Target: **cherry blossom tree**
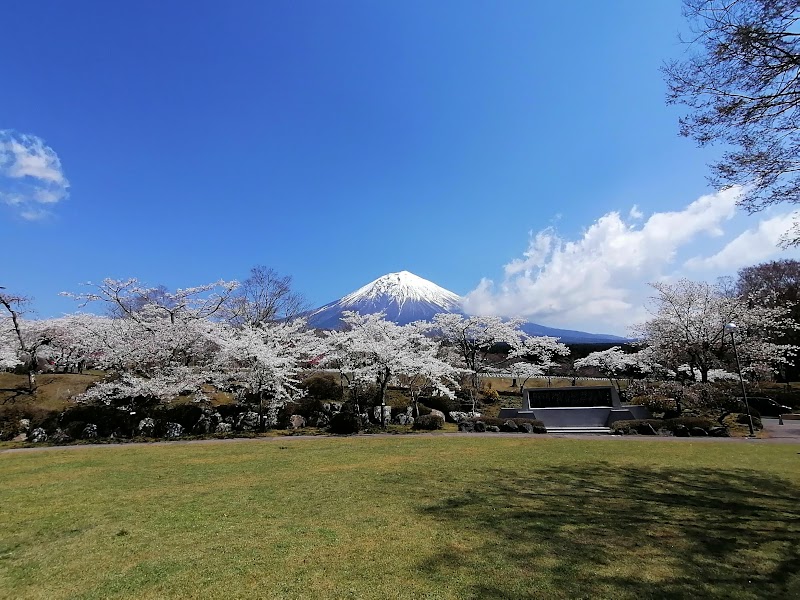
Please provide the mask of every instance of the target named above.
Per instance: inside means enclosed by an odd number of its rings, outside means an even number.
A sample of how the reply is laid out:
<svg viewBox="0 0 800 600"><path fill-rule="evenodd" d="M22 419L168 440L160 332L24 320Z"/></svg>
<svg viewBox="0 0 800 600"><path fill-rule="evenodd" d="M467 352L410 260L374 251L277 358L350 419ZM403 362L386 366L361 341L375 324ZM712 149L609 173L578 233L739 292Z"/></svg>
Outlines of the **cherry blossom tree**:
<svg viewBox="0 0 800 600"><path fill-rule="evenodd" d="M7 368L22 365L28 379L28 390L32 393L36 387L37 355L41 347L47 345L50 341L38 325L36 321L24 319L24 315L28 308L30 301L27 297L5 293L0 293L0 311L5 312L0 323L2 330L0 334L0 360Z"/></svg>
<svg viewBox="0 0 800 600"><path fill-rule="evenodd" d="M650 348L654 359L676 371L680 365L687 364L691 378L707 383L710 370L727 366L732 360L730 334L724 329L728 323L737 323L736 340L745 373L759 371L766 367L772 369L788 360L797 349L793 345L774 343L777 336L797 327L785 307L769 307L750 302L747 297L730 294L719 286L706 283L681 280L673 284L662 282L650 284L656 290L651 311L653 318L632 328L640 343Z"/></svg>
<svg viewBox="0 0 800 600"><path fill-rule="evenodd" d="M236 287L236 282L219 281L201 286L170 292L161 288L144 287L135 279L121 280L107 279L101 284L92 286L92 291L81 294L64 294L79 300L82 306L97 302L105 306L111 317L81 323L86 333L85 339L99 367L113 372L111 380L95 385L82 399L104 399L108 402L120 398L148 397L166 401L180 394L201 394L202 384L215 376L211 368L216 350L214 319Z"/></svg>
<svg viewBox="0 0 800 600"><path fill-rule="evenodd" d="M304 392L299 386L298 374L310 360L319 355L322 350L323 342L314 332L307 329L305 320L297 319L292 321L265 323L235 327L219 323L213 333L213 338L219 349L216 356L215 367L244 386L248 393L258 399L260 416L264 416L265 408L268 422L275 424L278 410L286 403L302 396Z"/></svg>
<svg viewBox="0 0 800 600"><path fill-rule="evenodd" d="M455 370L437 357L438 345L435 340L425 339L426 328L416 324L401 326L385 319L382 313L362 315L356 312L345 311L342 316L344 330L327 332L328 349L325 359L326 364L335 364L351 384L374 383L378 386L378 398L381 408L381 424L385 425L385 395L388 384L395 377L404 376L412 380L412 395L428 383L446 394L453 394Z"/></svg>
<svg viewBox="0 0 800 600"><path fill-rule="evenodd" d="M526 336L521 339L521 343L510 353L509 359L522 358L523 360L514 363L511 367L512 376L520 380L520 391L524 388L525 383L532 377L537 377L546 374L556 363L556 356L568 356L571 352L565 344L559 342L558 338L547 336Z"/></svg>
<svg viewBox="0 0 800 600"><path fill-rule="evenodd" d="M624 352L620 347L616 346L607 350L592 352L584 358L574 361L574 367L579 370L589 368L594 368L601 372L609 381L613 385L621 392L619 377L630 370L631 368L640 365L639 358L634 354Z"/></svg>

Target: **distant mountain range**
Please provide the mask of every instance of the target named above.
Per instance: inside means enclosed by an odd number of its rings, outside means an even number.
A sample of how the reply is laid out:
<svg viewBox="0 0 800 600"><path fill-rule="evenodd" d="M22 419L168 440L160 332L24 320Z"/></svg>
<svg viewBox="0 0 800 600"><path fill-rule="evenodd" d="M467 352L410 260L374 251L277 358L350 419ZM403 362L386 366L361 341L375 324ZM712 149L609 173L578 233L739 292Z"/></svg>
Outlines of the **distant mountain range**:
<svg viewBox="0 0 800 600"><path fill-rule="evenodd" d="M396 273L388 273L340 299L304 314L310 326L320 329L337 329L341 324L342 311L353 311L365 314L383 312L386 319L402 325L416 321L431 321L436 313L446 313L464 314L460 296L408 271L403 271ZM628 339L618 336L552 328L526 321L520 328L530 335L558 337L564 343L625 343Z"/></svg>

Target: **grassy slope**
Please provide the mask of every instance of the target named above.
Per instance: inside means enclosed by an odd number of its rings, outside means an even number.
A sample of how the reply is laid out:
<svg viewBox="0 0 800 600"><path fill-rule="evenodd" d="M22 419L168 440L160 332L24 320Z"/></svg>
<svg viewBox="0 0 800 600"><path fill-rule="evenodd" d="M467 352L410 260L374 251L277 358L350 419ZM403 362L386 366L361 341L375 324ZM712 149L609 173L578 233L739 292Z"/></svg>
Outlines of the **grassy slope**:
<svg viewBox="0 0 800 600"><path fill-rule="evenodd" d="M787 598L800 596L800 475L796 446L666 442L547 440L532 438L389 437L75 449L0 455L0 597L29 598L531 598Z"/></svg>

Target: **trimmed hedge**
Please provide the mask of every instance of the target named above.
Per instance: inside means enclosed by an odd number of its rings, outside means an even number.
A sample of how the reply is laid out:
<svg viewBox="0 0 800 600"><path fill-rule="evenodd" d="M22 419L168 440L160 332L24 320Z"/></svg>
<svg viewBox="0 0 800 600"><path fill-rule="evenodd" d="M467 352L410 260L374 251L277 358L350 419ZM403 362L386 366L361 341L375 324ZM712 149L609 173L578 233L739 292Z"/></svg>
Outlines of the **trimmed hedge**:
<svg viewBox="0 0 800 600"><path fill-rule="evenodd" d="M360 429L360 422L358 417L356 414L348 412L340 412L334 414L331 418L329 429L330 433L347 435L348 434L358 433Z"/></svg>
<svg viewBox="0 0 800 600"><path fill-rule="evenodd" d="M680 418L664 419L629 420L617 421L610 425L614 433L626 434L636 432L640 426L646 425L650 425L656 432L660 429L665 429L674 434L677 429L684 427L691 430L694 427L698 427L706 431L720 425L709 419L698 417L678 417Z"/></svg>
<svg viewBox="0 0 800 600"><path fill-rule="evenodd" d="M444 420L441 416L428 414L429 415L422 415L414 421L413 429L418 430L436 430L444 428Z"/></svg>

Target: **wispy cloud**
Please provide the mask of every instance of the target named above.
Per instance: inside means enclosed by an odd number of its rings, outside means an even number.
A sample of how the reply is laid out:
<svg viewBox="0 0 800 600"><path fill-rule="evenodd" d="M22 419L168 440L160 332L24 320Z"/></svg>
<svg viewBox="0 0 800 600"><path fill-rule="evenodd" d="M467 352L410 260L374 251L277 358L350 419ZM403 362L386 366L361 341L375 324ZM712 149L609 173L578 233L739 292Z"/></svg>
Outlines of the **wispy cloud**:
<svg viewBox="0 0 800 600"><path fill-rule="evenodd" d="M622 332L626 326L646 317L643 304L648 282L661 277L674 268L677 252L700 237L721 239L724 224L735 215L739 189L732 188L715 194L702 196L680 211L655 213L646 218L640 209L633 207L626 220L617 212L611 212L596 220L577 241L563 240L552 226L531 236L528 248L521 257L505 265L505 278L499 285L485 278L465 299L465 308L469 313L519 316L553 325Z"/></svg>
<svg viewBox="0 0 800 600"><path fill-rule="evenodd" d="M29 220L40 219L49 215L53 206L68 197L69 182L64 175L59 157L54 150L45 144L44 140L34 135L24 134L10 130L0 130L0 201L15 210L20 217Z"/></svg>

